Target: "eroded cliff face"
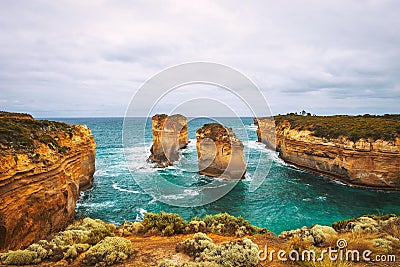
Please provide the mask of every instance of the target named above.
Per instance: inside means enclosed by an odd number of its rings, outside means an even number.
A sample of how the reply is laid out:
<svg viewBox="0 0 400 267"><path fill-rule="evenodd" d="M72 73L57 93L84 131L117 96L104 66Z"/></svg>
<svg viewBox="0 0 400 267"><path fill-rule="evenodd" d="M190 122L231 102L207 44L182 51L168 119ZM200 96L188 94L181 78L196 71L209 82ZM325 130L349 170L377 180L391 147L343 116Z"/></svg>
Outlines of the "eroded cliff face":
<svg viewBox="0 0 400 267"><path fill-rule="evenodd" d="M95 142L91 132L86 126L70 125L62 123L36 120L22 116L12 117L0 116L0 134L2 138L0 144L0 250L19 248L46 237L53 232L61 230L73 220L76 202L80 195L80 191L91 188L95 169Z"/></svg>
<svg viewBox="0 0 400 267"><path fill-rule="evenodd" d="M156 163L156 167L162 167L171 166L173 162L179 160L179 149L186 147L188 143L188 123L187 118L179 114L169 116L165 114L157 114L152 117L152 123L153 143L151 149L151 153L149 160Z"/></svg>
<svg viewBox="0 0 400 267"><path fill-rule="evenodd" d="M400 189L400 139L396 137L395 141L387 141L380 139L374 141L373 139L360 139L354 142L345 137L330 139L312 136L312 131L292 129L291 124L287 121L283 121L276 126L275 138L272 130L276 125L273 120L267 118L254 120L258 127L257 133L259 142L265 143L268 147L276 149L282 159L297 166L325 175L336 178L348 184L364 187L386 189Z"/></svg>
<svg viewBox="0 0 400 267"><path fill-rule="evenodd" d="M236 180L244 178L246 171L246 165L244 160L243 149L244 148L242 142L237 138L232 129L227 128L220 124L216 123L210 123L203 126L196 131L196 145L198 156L198 165L201 174L212 177L217 177Z"/></svg>

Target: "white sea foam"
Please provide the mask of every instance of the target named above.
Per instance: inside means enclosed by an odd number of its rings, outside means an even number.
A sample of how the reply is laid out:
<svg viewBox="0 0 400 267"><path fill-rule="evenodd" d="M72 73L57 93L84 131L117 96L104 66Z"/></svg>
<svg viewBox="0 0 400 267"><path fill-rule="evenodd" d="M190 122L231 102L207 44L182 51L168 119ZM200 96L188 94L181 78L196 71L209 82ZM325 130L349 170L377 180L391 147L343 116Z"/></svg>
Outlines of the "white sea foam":
<svg viewBox="0 0 400 267"><path fill-rule="evenodd" d="M185 188L184 193L191 196L195 196L199 195L199 192L195 190L190 189L186 189Z"/></svg>
<svg viewBox="0 0 400 267"><path fill-rule="evenodd" d="M157 199L153 197L153 199L148 202L148 205L150 205L154 204L157 200Z"/></svg>
<svg viewBox="0 0 400 267"><path fill-rule="evenodd" d="M142 221L144 218L145 213L147 213L147 210L143 209L144 208L139 208L139 214L136 215L135 221Z"/></svg>
<svg viewBox="0 0 400 267"><path fill-rule="evenodd" d="M106 202L98 203L89 203L85 202L81 203L77 203L77 207L95 208L102 208L109 207L113 207L115 203L113 202L115 201L104 201Z"/></svg>
<svg viewBox="0 0 400 267"><path fill-rule="evenodd" d="M119 187L120 186L116 183L115 182L112 186L114 189L122 192L126 192L136 194L143 194L143 193L139 191L126 189Z"/></svg>
<svg viewBox="0 0 400 267"><path fill-rule="evenodd" d="M147 160L150 155L150 147L146 147L142 146L144 147L134 147L125 149L126 161L127 159L127 164L130 170L141 172L153 172L156 170L154 169L152 164L147 161Z"/></svg>
<svg viewBox="0 0 400 267"><path fill-rule="evenodd" d="M338 180L333 179L333 180L330 181L333 182L333 183L345 186L346 186L348 185Z"/></svg>

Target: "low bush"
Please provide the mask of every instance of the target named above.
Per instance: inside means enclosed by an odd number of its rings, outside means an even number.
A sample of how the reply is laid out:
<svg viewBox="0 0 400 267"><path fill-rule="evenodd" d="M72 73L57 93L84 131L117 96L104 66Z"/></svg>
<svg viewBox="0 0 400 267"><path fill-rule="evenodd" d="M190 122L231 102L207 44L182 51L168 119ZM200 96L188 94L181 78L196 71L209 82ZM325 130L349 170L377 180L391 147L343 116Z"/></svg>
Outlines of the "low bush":
<svg viewBox="0 0 400 267"><path fill-rule="evenodd" d="M222 235L242 237L246 235L252 235L260 233L268 233L267 229L254 226L248 221L239 216L238 218L225 213L221 213L214 215L207 215L202 218L194 218L188 223L183 218L176 214L161 212L159 213L146 213L143 221L140 226L140 232L150 233L156 229L155 233L159 232L163 235L168 236L183 233L195 233L200 232L207 233L209 232ZM132 223L125 223L120 227L134 233L135 231Z"/></svg>
<svg viewBox="0 0 400 267"><path fill-rule="evenodd" d="M209 215L205 216L202 220L204 221L206 225L208 230L213 233L224 235L235 235L241 237L247 235L252 235L260 233L265 233L269 232L264 228L261 228L254 226L248 221L242 218L241 216L237 217L232 216L226 213L221 213L214 215Z"/></svg>
<svg viewBox="0 0 400 267"><path fill-rule="evenodd" d="M188 239L177 245L176 249L178 252L182 252L190 256L195 262L195 264L202 263L206 265L193 265L196 266L215 266L238 267L246 267L257 266L258 262L258 246L249 239L245 238L242 240L226 242L218 246L208 237L203 233L195 233L192 239ZM181 266L193 266L191 265L178 265ZM184 264L190 264L189 262Z"/></svg>
<svg viewBox="0 0 400 267"><path fill-rule="evenodd" d="M133 247L131 241L120 237L107 237L101 241L97 244L92 247L87 251L83 260L83 263L87 265L104 266L108 266L116 263L120 263L126 260L133 252Z"/></svg>
<svg viewBox="0 0 400 267"><path fill-rule="evenodd" d="M18 250L14 251L10 251L6 253L0 253L0 258L2 263L6 265L21 265L36 264L40 263L42 259L40 258L36 252L28 250Z"/></svg>
<svg viewBox="0 0 400 267"><path fill-rule="evenodd" d="M170 213L162 212L156 213L146 213L142 222L144 232L154 229L156 229L161 232L162 235L166 236L170 236L176 234L183 233L187 225L187 223L183 218L176 214Z"/></svg>
<svg viewBox="0 0 400 267"><path fill-rule="evenodd" d="M50 240L42 240L29 246L27 249L7 252L0 255L0 260L3 264L22 265L39 263L45 260L55 262L63 259L71 261L76 258L82 253L88 250L91 246L96 244L108 236L113 236L116 228L114 225L106 223L100 220L95 220L88 218L82 220L76 221L65 229L67 230L58 233Z"/></svg>

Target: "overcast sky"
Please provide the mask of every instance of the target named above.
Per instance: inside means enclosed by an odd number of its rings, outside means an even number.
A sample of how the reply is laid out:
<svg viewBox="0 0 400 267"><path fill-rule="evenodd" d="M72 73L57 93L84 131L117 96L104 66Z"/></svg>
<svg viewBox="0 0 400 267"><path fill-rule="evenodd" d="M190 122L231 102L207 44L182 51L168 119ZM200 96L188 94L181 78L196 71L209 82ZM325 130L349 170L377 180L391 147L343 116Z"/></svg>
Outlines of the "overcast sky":
<svg viewBox="0 0 400 267"><path fill-rule="evenodd" d="M170 66L190 61L210 61L228 65L245 74L259 86L269 103L273 114L305 110L317 114L365 114L400 113L400 1L371 0L315 1L138 1L123 0L83 1L31 1L1 0L0 8L0 110L27 112L39 117L123 116L135 92L149 77ZM202 93L197 85L181 96ZM204 94L209 95L210 88L206 88ZM156 110L163 111L162 104Z"/></svg>

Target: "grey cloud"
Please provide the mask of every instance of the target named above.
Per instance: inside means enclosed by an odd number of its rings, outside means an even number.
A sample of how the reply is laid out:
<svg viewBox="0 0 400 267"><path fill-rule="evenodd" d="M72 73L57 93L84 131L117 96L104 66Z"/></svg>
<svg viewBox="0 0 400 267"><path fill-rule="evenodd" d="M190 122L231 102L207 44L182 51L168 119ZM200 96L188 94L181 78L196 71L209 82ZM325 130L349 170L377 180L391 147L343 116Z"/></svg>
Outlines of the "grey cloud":
<svg viewBox="0 0 400 267"><path fill-rule="evenodd" d="M0 109L29 112L39 116L122 116L133 94L145 80L165 68L179 63L193 61L213 61L234 67L255 81L270 102L273 113L283 113L308 109L314 113L328 114L344 112L354 113L399 113L400 91L400 34L398 30L400 2L392 0L344 1L258 1L245 4L238 1L204 1L200 3L181 1L156 2L134 1L49 1L1 1L0 7ZM158 107L159 111L171 108L167 105Z"/></svg>

